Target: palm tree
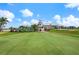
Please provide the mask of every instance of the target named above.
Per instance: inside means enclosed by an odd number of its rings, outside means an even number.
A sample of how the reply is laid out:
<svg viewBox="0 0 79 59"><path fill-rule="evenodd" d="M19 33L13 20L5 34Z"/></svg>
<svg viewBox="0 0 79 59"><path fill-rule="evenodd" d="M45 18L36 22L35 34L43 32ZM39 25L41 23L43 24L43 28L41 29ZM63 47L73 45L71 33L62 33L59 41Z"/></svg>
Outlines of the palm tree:
<svg viewBox="0 0 79 59"><path fill-rule="evenodd" d="M8 18L2 17L0 19L0 30L1 32L3 27L6 23L7 25L8 20L6 19Z"/></svg>

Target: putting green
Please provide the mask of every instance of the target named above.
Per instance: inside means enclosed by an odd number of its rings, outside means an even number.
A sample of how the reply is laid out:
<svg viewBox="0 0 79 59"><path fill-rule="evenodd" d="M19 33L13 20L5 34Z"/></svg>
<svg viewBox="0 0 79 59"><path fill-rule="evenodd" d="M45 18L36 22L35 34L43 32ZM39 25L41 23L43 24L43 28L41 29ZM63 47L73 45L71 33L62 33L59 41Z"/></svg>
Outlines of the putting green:
<svg viewBox="0 0 79 59"><path fill-rule="evenodd" d="M6 54L7 55L17 55L15 54L22 55L70 55L77 54L75 55L79 54L79 38L77 37L73 37L69 35L62 34L53 32L33 32L19 33L14 33L9 32L1 34L0 35L0 54L2 55Z"/></svg>

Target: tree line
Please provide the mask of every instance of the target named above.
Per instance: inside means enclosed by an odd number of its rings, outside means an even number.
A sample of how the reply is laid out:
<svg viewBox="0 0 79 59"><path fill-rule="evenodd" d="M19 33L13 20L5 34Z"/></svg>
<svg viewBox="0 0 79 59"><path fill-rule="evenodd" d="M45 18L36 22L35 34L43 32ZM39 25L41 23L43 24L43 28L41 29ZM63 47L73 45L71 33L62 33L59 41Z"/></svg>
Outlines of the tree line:
<svg viewBox="0 0 79 59"><path fill-rule="evenodd" d="M18 28L10 27L9 30L10 28L10 32L30 32L34 31L32 32L38 31L38 25L34 24L33 23L30 27L28 26L19 26ZM79 29L79 27L72 26L68 26L68 27L56 25L52 25L52 29ZM9 22L6 17L1 17L0 20L0 32L3 31L3 27L5 27L5 25Z"/></svg>

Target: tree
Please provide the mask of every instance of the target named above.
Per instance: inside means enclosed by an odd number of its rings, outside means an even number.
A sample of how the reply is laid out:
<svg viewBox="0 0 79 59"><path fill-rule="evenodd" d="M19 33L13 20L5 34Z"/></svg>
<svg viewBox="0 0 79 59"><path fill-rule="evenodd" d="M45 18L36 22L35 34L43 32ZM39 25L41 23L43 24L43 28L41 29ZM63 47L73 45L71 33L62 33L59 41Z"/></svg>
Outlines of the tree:
<svg viewBox="0 0 79 59"><path fill-rule="evenodd" d="M31 25L31 27L34 32L37 31L38 27L36 24L32 24L34 25Z"/></svg>
<svg viewBox="0 0 79 59"><path fill-rule="evenodd" d="M18 32L18 29L13 27L8 28L10 29L10 32Z"/></svg>
<svg viewBox="0 0 79 59"><path fill-rule="evenodd" d="M26 32L27 31L27 27L25 26L20 26L19 29L20 32Z"/></svg>
<svg viewBox="0 0 79 59"><path fill-rule="evenodd" d="M3 27L6 23L7 25L8 20L6 19L8 18L2 17L0 19L0 30L1 32Z"/></svg>

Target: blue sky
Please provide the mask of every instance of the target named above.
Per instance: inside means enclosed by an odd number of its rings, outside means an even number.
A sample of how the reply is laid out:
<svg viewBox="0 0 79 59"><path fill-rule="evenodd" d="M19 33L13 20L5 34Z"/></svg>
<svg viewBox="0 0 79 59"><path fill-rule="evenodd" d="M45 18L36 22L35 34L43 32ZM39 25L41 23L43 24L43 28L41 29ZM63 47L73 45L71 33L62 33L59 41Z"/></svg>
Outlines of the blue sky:
<svg viewBox="0 0 79 59"><path fill-rule="evenodd" d="M12 20L6 25L9 27L13 26L14 27L18 27L19 25L26 24L26 23L31 24L31 22L37 22L38 19L41 19L43 22L46 21L50 22L52 24L56 24L63 25L67 26L65 25L70 26L79 26L78 21L79 23L79 4L73 4L59 3L13 3L15 4L7 3L9 4L5 3L1 3L0 6L0 17L5 15L5 16L9 18L9 20ZM76 24L75 22L76 20Z"/></svg>

